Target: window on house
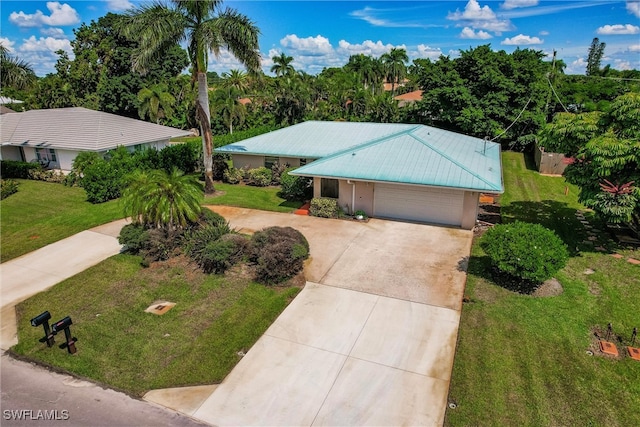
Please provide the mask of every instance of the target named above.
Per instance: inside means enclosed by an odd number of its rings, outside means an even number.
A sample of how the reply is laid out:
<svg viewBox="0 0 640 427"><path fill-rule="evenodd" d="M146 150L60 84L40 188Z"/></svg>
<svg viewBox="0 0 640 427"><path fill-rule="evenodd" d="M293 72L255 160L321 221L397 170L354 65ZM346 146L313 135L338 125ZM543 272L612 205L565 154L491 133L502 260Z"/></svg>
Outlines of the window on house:
<svg viewBox="0 0 640 427"><path fill-rule="evenodd" d="M264 164L265 168L270 169L272 168L274 164L279 163L279 158L277 157L269 156L265 156L265 159Z"/></svg>
<svg viewBox="0 0 640 427"><path fill-rule="evenodd" d="M307 164L307 160L306 158L304 158L299 159L299 162L300 166L303 166Z"/></svg>
<svg viewBox="0 0 640 427"><path fill-rule="evenodd" d="M321 178L321 197L335 198L339 198L339 180L334 179Z"/></svg>
<svg viewBox="0 0 640 427"><path fill-rule="evenodd" d="M44 161L57 162L57 159L56 154L54 149L50 149L36 148L36 156L38 161Z"/></svg>

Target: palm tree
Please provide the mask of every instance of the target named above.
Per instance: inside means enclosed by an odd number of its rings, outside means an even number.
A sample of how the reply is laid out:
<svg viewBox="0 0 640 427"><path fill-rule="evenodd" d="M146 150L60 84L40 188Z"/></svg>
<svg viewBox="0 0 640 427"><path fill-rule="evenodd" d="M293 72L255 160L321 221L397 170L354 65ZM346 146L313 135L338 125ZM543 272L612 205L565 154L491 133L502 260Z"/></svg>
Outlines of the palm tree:
<svg viewBox="0 0 640 427"><path fill-rule="evenodd" d="M133 223L140 224L152 228L161 228L170 231L184 228L190 223L196 221L202 209L200 204L202 189L195 176L185 174L175 167L170 174L163 170L137 171L128 177L128 185L124 188L121 198L125 215L131 217Z"/></svg>
<svg viewBox="0 0 640 427"><path fill-rule="evenodd" d="M140 101L140 105L138 111L140 118L144 119L149 115L149 119L157 124L159 124L161 118L170 118L173 114L173 106L176 101L174 97L171 94L167 92L167 85L162 83L153 85L149 88L143 88L138 93L138 100Z"/></svg>
<svg viewBox="0 0 640 427"><path fill-rule="evenodd" d="M219 89L214 92L211 105L213 110L217 113L222 115L223 121L229 129L229 133L232 134L234 123L241 125L243 124L246 117L247 111L245 106L239 102L240 94L237 89L231 87L227 89Z"/></svg>
<svg viewBox="0 0 640 427"><path fill-rule="evenodd" d="M379 58L384 66L387 79L389 79L392 85L392 95L395 96L395 86L403 80L406 74L406 63L409 59L406 50L401 48L393 48L387 53L384 54Z"/></svg>
<svg viewBox="0 0 640 427"><path fill-rule="evenodd" d="M23 89L33 85L36 81L36 76L30 64L16 57L11 56L7 48L0 43L0 88L11 87L18 89Z"/></svg>
<svg viewBox="0 0 640 427"><path fill-rule="evenodd" d="M294 59L293 57L287 56L284 52L277 56L272 57L274 64L269 71L276 73L276 77L290 76L295 73L295 68L290 64Z"/></svg>
<svg viewBox="0 0 640 427"><path fill-rule="evenodd" d="M157 2L140 6L126 12L119 27L124 35L138 40L139 46L133 52L133 69L142 72L146 71L151 63L160 55L165 47L172 44L186 41L192 69L198 83L198 97L196 103L196 115L200 124L203 143L203 158L205 173L205 193L210 194L215 191L213 179L213 146L206 74L209 54L213 53L217 57L224 46L228 49L235 57L251 71L257 71L260 66L260 54L258 44L259 30L249 18L233 9L229 8L222 10L222 0L172 0L167 4Z"/></svg>
<svg viewBox="0 0 640 427"><path fill-rule="evenodd" d="M242 94L246 93L248 89L250 84L248 76L243 70L232 69L228 72L222 73L222 78L221 87L228 89L234 89Z"/></svg>

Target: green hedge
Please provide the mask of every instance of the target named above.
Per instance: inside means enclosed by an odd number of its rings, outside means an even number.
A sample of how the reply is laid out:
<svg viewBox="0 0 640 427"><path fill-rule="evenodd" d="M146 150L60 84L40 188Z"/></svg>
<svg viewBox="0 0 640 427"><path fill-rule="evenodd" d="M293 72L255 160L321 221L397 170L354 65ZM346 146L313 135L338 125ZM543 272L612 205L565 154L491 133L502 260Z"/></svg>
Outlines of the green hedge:
<svg viewBox="0 0 640 427"><path fill-rule="evenodd" d="M19 161L7 160L2 160L0 163L0 177L5 179L12 178L25 179L29 179L29 171L34 170L42 170L42 166L38 163L23 162Z"/></svg>

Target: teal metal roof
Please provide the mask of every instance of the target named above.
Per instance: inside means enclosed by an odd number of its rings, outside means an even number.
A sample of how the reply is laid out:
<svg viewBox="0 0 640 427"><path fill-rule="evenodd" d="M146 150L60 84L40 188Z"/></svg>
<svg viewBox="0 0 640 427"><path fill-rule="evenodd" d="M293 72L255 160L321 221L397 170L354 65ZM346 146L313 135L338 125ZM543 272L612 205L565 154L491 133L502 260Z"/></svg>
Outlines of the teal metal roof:
<svg viewBox="0 0 640 427"><path fill-rule="evenodd" d="M231 144L215 149L215 152L234 154L247 154L288 157L311 158L315 159L322 158L342 150L357 146L378 138L395 134L411 128L416 125L345 122L332 122L308 121Z"/></svg>
<svg viewBox="0 0 640 427"><path fill-rule="evenodd" d="M306 122L300 124L229 145L216 150L220 152L307 158L319 159L297 169L291 173L297 175L409 184L464 189L476 191L499 193L503 192L502 169L499 144L457 133L422 125L337 122Z"/></svg>

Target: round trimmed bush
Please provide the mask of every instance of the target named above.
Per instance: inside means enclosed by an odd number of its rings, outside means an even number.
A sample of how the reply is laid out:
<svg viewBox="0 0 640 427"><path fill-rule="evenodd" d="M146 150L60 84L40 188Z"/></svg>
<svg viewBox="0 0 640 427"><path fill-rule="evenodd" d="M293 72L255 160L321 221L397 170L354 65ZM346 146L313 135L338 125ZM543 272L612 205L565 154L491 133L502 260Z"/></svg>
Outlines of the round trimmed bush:
<svg viewBox="0 0 640 427"><path fill-rule="evenodd" d="M122 228L118 237L118 242L123 245L126 252L133 254L138 254L149 245L149 233L142 224L132 224L134 223L126 225Z"/></svg>
<svg viewBox="0 0 640 427"><path fill-rule="evenodd" d="M303 261L309 257L309 244L305 237L297 230L290 227L270 227L254 233L252 237L252 249L251 260L256 263L256 280L269 284L281 282L294 276L303 269Z"/></svg>
<svg viewBox="0 0 640 427"><path fill-rule="evenodd" d="M531 282L533 290L541 283L550 278L565 265L569 257L567 247L559 237L552 231L540 225L517 221L509 224L499 224L488 230L482 238L481 247L489 257L494 268L500 272L516 278Z"/></svg>
<svg viewBox="0 0 640 427"><path fill-rule="evenodd" d="M248 170L249 183L256 186L263 187L270 185L272 180L272 171L264 167L257 168Z"/></svg>

